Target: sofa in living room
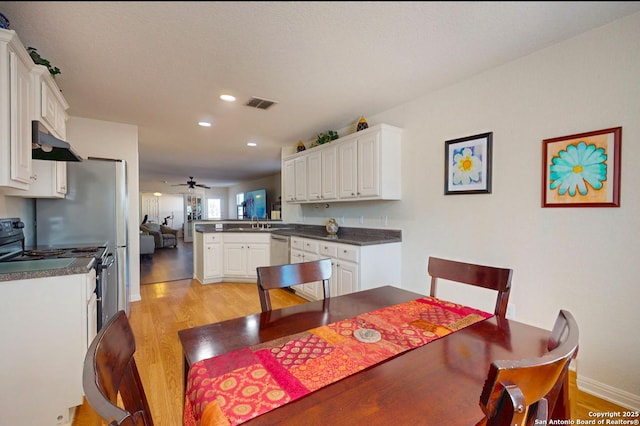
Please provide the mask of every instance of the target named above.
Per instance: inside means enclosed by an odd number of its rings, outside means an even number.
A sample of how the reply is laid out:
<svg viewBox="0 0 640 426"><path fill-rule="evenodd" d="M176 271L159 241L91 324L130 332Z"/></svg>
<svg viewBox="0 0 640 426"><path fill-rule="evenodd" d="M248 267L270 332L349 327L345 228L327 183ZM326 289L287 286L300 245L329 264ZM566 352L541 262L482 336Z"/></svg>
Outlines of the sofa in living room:
<svg viewBox="0 0 640 426"><path fill-rule="evenodd" d="M178 230L175 230L167 226L155 223L148 223L150 222L139 225L142 232L153 236L154 241L155 245L155 249L170 247L177 247L177 236Z"/></svg>

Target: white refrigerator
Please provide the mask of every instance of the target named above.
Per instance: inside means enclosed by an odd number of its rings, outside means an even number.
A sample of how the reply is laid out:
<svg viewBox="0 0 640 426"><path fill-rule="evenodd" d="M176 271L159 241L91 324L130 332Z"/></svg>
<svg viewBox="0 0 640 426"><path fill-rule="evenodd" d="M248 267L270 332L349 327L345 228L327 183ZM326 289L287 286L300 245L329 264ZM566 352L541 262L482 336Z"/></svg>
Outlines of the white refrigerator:
<svg viewBox="0 0 640 426"><path fill-rule="evenodd" d="M115 261L114 273L117 277L106 280L102 288L102 325L119 310L124 310L129 314L129 288L128 239L127 219L128 215L126 162L122 160L95 158L89 158L80 162L67 162L67 196L63 199L37 199L35 212L36 222L36 245L54 247L99 244L106 244Z"/></svg>

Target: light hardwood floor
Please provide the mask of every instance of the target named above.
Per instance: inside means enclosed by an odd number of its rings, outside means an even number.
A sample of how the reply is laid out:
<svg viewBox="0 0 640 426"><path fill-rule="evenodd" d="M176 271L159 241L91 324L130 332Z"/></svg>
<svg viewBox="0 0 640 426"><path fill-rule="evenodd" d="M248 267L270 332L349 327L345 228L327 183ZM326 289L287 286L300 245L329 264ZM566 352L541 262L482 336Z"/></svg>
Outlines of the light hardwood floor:
<svg viewBox="0 0 640 426"><path fill-rule="evenodd" d="M199 284L196 280L187 279L176 281L159 283L141 286L142 300L131 304L130 320L136 340L137 349L135 357L151 408L154 421L157 426L182 426L181 415L183 400L182 373L183 369L181 348L178 338L177 332L182 329L241 316L261 311L255 284L237 283L225 283L206 285ZM624 409L608 402L579 391L575 388L575 376L573 376L571 394L577 396L572 403L574 419L589 419L589 411L603 412L616 411L624 411ZM73 426L96 426L104 424L86 402L77 411ZM278 308L304 302L305 300L287 291L279 290L271 294L274 308Z"/></svg>

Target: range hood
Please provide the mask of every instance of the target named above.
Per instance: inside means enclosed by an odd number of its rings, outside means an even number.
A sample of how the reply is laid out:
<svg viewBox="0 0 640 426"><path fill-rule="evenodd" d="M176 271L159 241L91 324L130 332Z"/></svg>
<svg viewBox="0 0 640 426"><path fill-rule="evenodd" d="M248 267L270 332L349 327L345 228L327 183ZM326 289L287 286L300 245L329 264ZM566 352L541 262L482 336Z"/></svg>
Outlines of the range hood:
<svg viewBox="0 0 640 426"><path fill-rule="evenodd" d="M72 150L70 144L55 137L49 133L44 125L36 120L32 120L32 159L56 161L73 161L78 162L83 159Z"/></svg>

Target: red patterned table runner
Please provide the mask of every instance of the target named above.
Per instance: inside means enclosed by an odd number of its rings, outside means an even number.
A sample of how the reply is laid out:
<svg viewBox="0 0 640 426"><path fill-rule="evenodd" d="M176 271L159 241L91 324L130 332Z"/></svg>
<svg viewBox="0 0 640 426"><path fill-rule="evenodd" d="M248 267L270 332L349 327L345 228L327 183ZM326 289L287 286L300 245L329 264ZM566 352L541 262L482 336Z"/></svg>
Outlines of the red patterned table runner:
<svg viewBox="0 0 640 426"><path fill-rule="evenodd" d="M424 345L439 338L492 316L492 314L433 298L425 297L408 302L379 309L371 312L299 333L238 350L194 363L188 373L184 417L185 426L237 425L401 353ZM369 343L358 340L355 336L374 339L380 337L377 341ZM355 331L362 328L374 331L364 336Z"/></svg>

